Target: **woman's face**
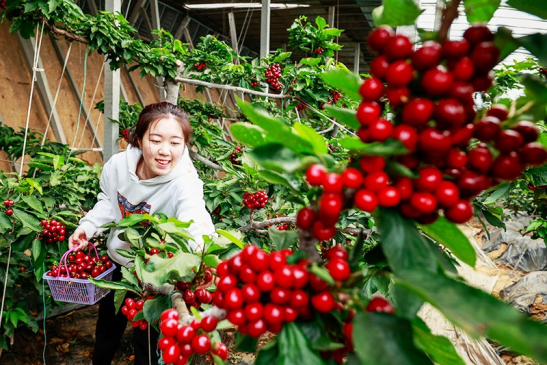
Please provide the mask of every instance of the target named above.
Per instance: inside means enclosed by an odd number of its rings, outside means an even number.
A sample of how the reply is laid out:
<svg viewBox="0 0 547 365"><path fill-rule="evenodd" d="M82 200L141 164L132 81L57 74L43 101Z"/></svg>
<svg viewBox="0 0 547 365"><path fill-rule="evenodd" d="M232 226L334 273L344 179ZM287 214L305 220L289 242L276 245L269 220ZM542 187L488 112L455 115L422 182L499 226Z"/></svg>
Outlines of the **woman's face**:
<svg viewBox="0 0 547 365"><path fill-rule="evenodd" d="M185 143L182 128L179 122L171 116L169 116L151 124L141 140L138 141L144 157L137 167L137 175L141 180L145 180L168 174L180 160L184 151Z"/></svg>

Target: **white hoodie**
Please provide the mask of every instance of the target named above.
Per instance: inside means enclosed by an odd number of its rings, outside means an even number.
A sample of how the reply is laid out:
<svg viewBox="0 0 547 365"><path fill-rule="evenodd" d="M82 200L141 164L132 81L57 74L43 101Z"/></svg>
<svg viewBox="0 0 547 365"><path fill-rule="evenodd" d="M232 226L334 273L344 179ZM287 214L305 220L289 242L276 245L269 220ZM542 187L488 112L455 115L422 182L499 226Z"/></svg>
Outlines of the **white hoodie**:
<svg viewBox="0 0 547 365"><path fill-rule="evenodd" d="M100 180L101 191L98 196L98 201L80 222L80 226L85 232L88 239L106 229L99 228L104 224L114 221L118 222L132 213L143 214L163 213L169 217L175 217L179 220L185 222L193 221L188 230L199 245L203 243L202 235L209 235L214 233L215 229L210 216L206 210L203 198L203 183L199 178L186 148L182 158L168 174L145 180L140 180L136 173L137 165L142 155L142 150L129 146L126 151L112 156L104 166ZM130 247L130 243L122 241L117 236L122 232L111 228L107 243L108 253L112 260L127 267L132 261L118 254L116 249L126 249Z"/></svg>

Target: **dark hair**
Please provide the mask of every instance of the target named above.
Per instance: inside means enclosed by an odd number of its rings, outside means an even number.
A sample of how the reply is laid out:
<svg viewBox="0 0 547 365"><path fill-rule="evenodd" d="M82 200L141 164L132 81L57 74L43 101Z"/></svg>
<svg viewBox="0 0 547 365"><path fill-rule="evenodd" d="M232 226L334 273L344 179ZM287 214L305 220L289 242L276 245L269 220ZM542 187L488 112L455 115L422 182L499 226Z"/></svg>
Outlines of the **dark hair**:
<svg viewBox="0 0 547 365"><path fill-rule="evenodd" d="M175 105L166 101L147 105L140 113L138 121L134 127L133 127L129 136L129 143L135 147L139 147L138 141L142 139L147 130L149 129L150 125L164 118L167 118L171 116L179 122L182 128L185 145L189 145L192 134L192 130L187 113Z"/></svg>

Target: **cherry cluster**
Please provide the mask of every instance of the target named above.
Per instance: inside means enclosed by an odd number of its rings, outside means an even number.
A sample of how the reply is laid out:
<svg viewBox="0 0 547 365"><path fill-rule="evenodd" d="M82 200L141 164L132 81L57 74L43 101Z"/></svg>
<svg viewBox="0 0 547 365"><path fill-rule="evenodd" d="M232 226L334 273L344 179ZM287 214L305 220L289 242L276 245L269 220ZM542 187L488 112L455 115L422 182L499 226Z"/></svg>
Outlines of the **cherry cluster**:
<svg viewBox="0 0 547 365"><path fill-rule="evenodd" d="M264 208L268 201L268 196L265 190L261 190L253 194L246 192L243 195L243 203L251 210L258 210L262 208Z"/></svg>
<svg viewBox="0 0 547 365"><path fill-rule="evenodd" d="M225 344L218 342L213 344L208 334L216 329L218 322L216 318L211 316L207 316L200 320L196 319L191 322L189 326L179 322L179 313L173 309L168 309L161 314L160 321L160 332L162 336L158 343L158 347L162 352L162 360L167 364L183 365L188 363L189 358L195 354L203 355L209 353L217 356L225 362L228 357L228 350Z"/></svg>
<svg viewBox="0 0 547 365"><path fill-rule="evenodd" d="M4 205L6 209L5 211L6 215L11 216L13 215L13 210L12 208L14 204L14 202L15 201L6 199L5 201L4 199Z"/></svg>
<svg viewBox="0 0 547 365"><path fill-rule="evenodd" d="M253 245L247 245L242 252L217 266L217 272L219 279L216 292L213 297L213 304L227 311L227 319L238 327L239 332L254 337L258 337L267 331L278 333L282 328L284 323L295 321L299 317L303 319L312 319L315 313L327 313L335 309L337 305L337 301L333 295L331 287L323 280L314 274L308 271L307 260L302 260L293 264L288 263L287 258L292 255L292 251L287 249L267 253ZM349 278L351 271L346 259L335 257L327 262L326 267L333 279L339 283Z"/></svg>
<svg viewBox="0 0 547 365"><path fill-rule="evenodd" d="M238 146L235 150L229 157L230 163L231 161L232 165L237 165L241 166L242 164L240 160L239 162L239 158L243 153L243 152L242 148Z"/></svg>
<svg viewBox="0 0 547 365"><path fill-rule="evenodd" d="M165 254L168 258L172 258L174 255L173 253L166 250L165 251L162 251L156 248L150 248L149 253L149 255L157 255L162 253L162 252L166 253ZM146 260L146 261L147 262L149 259Z"/></svg>
<svg viewBox="0 0 547 365"><path fill-rule="evenodd" d="M296 107L297 110L302 110L306 109L306 105L305 105L301 103L299 103Z"/></svg>
<svg viewBox="0 0 547 365"><path fill-rule="evenodd" d="M5 9L6 7L6 1L8 0L2 0L4 1L0 1L0 8Z"/></svg>
<svg viewBox="0 0 547 365"><path fill-rule="evenodd" d="M274 90L279 91L283 85L279 82L279 80L281 76L281 68L279 64L278 63L274 63L267 68L265 72L265 76L269 85L274 89Z"/></svg>
<svg viewBox="0 0 547 365"><path fill-rule="evenodd" d="M61 242L65 240L66 234L66 226L52 218L49 222L46 220L42 220L40 224L42 228L41 234L37 238L38 240L42 240L48 244L52 244L56 242Z"/></svg>
<svg viewBox="0 0 547 365"><path fill-rule="evenodd" d="M331 94L331 99L329 99L329 104L333 104L337 103L341 96L341 93L333 90L329 90L330 96Z"/></svg>
<svg viewBox="0 0 547 365"><path fill-rule="evenodd" d="M290 229L290 225L288 224L281 224L276 226L277 230L283 231L288 230Z"/></svg>
<svg viewBox="0 0 547 365"><path fill-rule="evenodd" d="M128 321L132 322L131 324L133 328L139 327L141 330L145 330L148 326L148 323L146 319L140 319L142 320L133 321L136 315L143 310L144 304L146 299L152 299L152 296L145 299L140 299L136 301L131 298L125 298L125 305L121 308L121 312L127 317Z"/></svg>
<svg viewBox="0 0 547 365"><path fill-rule="evenodd" d="M69 277L77 279L86 279L90 276L94 278L100 275L113 266L113 263L106 254L100 257L92 256L89 254L85 254L81 251L78 251L74 254L69 254L67 257L67 266L54 264L46 274L46 276L61 277ZM67 269L69 274L67 276Z"/></svg>
<svg viewBox="0 0 547 365"><path fill-rule="evenodd" d="M128 129L123 129L121 134L122 134L123 139L127 142L129 142L129 140L130 130Z"/></svg>
<svg viewBox="0 0 547 365"><path fill-rule="evenodd" d="M188 308L193 307L200 308L202 304L209 304L212 300L212 293L204 288L208 286L213 282L215 275L215 269L211 268L205 268L202 273L197 274L190 283L179 281L176 284L176 290L183 292L183 298Z"/></svg>
<svg viewBox="0 0 547 365"><path fill-rule="evenodd" d="M256 75L253 75L252 77L251 86L252 88L256 88L256 87L260 86L260 82L256 79Z"/></svg>
<svg viewBox="0 0 547 365"><path fill-rule="evenodd" d="M196 64L195 62L194 67L196 67L198 71L200 71L206 68L207 66L206 62L202 61L197 63Z"/></svg>
<svg viewBox="0 0 547 365"><path fill-rule="evenodd" d="M323 53L324 52L323 48L319 47L314 50L314 54L318 55Z"/></svg>

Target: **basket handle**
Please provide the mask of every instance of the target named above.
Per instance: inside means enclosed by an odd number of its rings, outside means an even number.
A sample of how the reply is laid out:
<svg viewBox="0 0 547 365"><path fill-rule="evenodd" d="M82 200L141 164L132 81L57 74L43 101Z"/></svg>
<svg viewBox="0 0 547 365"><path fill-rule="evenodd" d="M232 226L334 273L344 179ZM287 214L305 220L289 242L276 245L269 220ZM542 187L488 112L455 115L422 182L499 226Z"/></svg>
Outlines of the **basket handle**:
<svg viewBox="0 0 547 365"><path fill-rule="evenodd" d="M70 253L74 251L78 247L74 247L74 248L68 250L61 258L59 262L64 264L64 267L66 271L68 276L70 277L69 271L67 266L66 263L67 258ZM88 242L88 249L90 244L90 246L92 246L95 252L97 258L99 258L99 257L98 253L94 244L90 242ZM61 273L60 269L58 272L58 275L57 278ZM91 253L91 252L90 248L88 252Z"/></svg>

